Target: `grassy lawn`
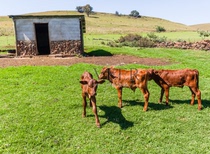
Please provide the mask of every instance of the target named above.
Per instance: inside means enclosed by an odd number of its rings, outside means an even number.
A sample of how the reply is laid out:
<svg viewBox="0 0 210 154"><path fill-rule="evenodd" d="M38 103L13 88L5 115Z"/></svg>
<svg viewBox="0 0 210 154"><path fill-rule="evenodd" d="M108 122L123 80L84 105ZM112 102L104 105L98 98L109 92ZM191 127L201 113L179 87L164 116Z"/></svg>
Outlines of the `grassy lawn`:
<svg viewBox="0 0 210 154"><path fill-rule="evenodd" d="M197 68L200 72L200 89L202 93L203 108L202 112L197 110L197 103L193 106L189 105L191 96L189 89L186 87L182 88L171 88L170 95L170 103L169 107L157 103L159 97L160 89L152 80L148 86L151 93L148 112L143 112L143 97L139 90L134 93L129 89L124 89L123 94L123 109L117 108L117 92L107 81L98 88L97 102L99 117L103 128L98 129L95 125L94 117L90 106L87 110L87 117L82 119L82 104L81 91L79 81L80 75L86 70L92 73L96 79L96 74L94 68L99 74L102 66L86 64L77 64L70 66L46 66L37 67L29 66L0 68L0 107L0 153L105 153L208 153L210 149L210 140L209 100L210 100L208 83L210 82L210 65L208 62L210 59L210 53L202 51L191 51L170 49L146 49L124 48L109 48L103 47L103 51L119 54L130 54L142 57L155 57L170 60L174 64L165 66L146 66L134 64L119 66L121 68L171 68L175 69L182 68ZM87 47L89 52L96 50L99 48L93 48Z"/></svg>

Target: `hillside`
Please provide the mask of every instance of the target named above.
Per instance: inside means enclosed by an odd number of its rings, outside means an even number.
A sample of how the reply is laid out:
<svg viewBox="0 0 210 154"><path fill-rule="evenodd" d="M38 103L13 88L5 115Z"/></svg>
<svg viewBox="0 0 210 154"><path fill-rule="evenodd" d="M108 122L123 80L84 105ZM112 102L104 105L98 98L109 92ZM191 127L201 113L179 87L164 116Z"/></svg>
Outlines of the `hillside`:
<svg viewBox="0 0 210 154"><path fill-rule="evenodd" d="M127 16L116 16L115 14L101 13L95 13L85 18L86 22L86 31L87 33L96 34L105 34L109 33L116 34L135 33L148 32L155 31L156 26L161 26L165 28L168 32L173 31L193 31L197 29L197 27L195 28L191 26L187 26L183 24L177 23L162 19L159 18L149 17L144 16L140 18L135 18ZM0 32L10 32L13 28L13 24L12 20L8 17L3 16L5 17L0 17ZM48 12L30 13L33 15L70 15L72 14L77 15L77 14L81 15L82 14L75 11L50 11Z"/></svg>
<svg viewBox="0 0 210 154"><path fill-rule="evenodd" d="M148 32L155 31L156 26L160 26L164 27L167 31L191 31L195 30L194 28L178 23L176 23L166 20L158 18L144 16L140 18L135 18L128 16L116 16L115 14L103 13L98 12L96 13L89 16L91 17L86 17L86 23L87 33L97 33L105 34L110 33L114 34L129 33L135 33ZM82 14L74 11L53 11L51 12L45 12L35 14L45 14L47 15L56 14L62 15L60 14Z"/></svg>
<svg viewBox="0 0 210 154"><path fill-rule="evenodd" d="M206 31L210 31L210 23L205 23L207 24L201 24L193 25L189 26L192 27L194 29L201 31L201 30Z"/></svg>

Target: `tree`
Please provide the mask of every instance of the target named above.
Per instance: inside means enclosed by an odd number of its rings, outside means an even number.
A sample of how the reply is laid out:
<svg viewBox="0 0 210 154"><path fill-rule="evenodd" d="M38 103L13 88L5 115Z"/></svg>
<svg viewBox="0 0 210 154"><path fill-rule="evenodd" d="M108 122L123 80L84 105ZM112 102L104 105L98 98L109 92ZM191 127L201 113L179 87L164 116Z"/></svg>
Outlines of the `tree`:
<svg viewBox="0 0 210 154"><path fill-rule="evenodd" d="M132 10L134 11L131 11L130 16L137 17L142 17L138 14L140 13L136 10Z"/></svg>
<svg viewBox="0 0 210 154"><path fill-rule="evenodd" d="M84 12L83 7L84 6L77 6L76 9L78 12L83 13Z"/></svg>
<svg viewBox="0 0 210 154"><path fill-rule="evenodd" d="M119 16L119 12L117 10L115 13L116 16Z"/></svg>
<svg viewBox="0 0 210 154"><path fill-rule="evenodd" d="M93 7L92 7L88 4L84 6L83 7L84 12L87 14L88 18L93 9Z"/></svg>

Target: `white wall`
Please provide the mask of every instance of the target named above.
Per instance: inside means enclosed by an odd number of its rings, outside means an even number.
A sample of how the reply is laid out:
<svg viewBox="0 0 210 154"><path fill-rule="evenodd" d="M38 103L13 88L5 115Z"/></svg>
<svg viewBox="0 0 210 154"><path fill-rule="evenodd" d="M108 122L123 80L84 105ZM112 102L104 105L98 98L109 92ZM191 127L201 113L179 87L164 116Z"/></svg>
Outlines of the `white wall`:
<svg viewBox="0 0 210 154"><path fill-rule="evenodd" d="M78 18L48 18L44 19L16 19L15 23L17 35L17 40L22 41L20 40L25 41L36 40L34 23L48 23L49 33L49 37L50 41L54 41L71 40L80 40L80 22Z"/></svg>
<svg viewBox="0 0 210 154"><path fill-rule="evenodd" d="M49 23L49 31L50 39L51 41L66 40L80 40L80 24L79 19L73 18L75 19L52 19Z"/></svg>

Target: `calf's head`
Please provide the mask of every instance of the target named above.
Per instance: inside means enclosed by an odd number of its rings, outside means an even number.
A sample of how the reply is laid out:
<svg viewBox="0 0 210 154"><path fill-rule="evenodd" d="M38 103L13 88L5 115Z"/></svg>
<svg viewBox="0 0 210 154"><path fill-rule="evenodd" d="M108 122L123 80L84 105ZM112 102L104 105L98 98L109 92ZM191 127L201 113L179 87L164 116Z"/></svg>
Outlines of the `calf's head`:
<svg viewBox="0 0 210 154"><path fill-rule="evenodd" d="M101 84L105 82L104 80L100 80L90 79L89 81L83 80L80 81L81 84L84 85L83 90L87 93L89 98L96 96L97 92L96 94L98 84Z"/></svg>
<svg viewBox="0 0 210 154"><path fill-rule="evenodd" d="M155 79L158 74L158 71L157 71L153 69L148 69L147 71L148 75L148 79L149 81Z"/></svg>
<svg viewBox="0 0 210 154"><path fill-rule="evenodd" d="M104 67L101 71L99 77L99 79L106 79L115 78L111 72L111 69L114 67L106 68L108 67Z"/></svg>
<svg viewBox="0 0 210 154"><path fill-rule="evenodd" d="M101 70L99 77L99 79L108 79L109 73L109 68L105 67Z"/></svg>

